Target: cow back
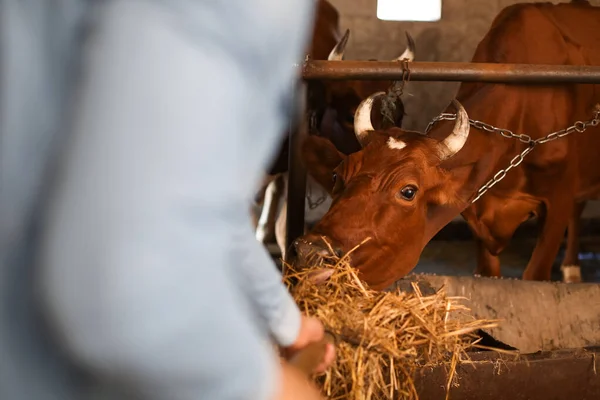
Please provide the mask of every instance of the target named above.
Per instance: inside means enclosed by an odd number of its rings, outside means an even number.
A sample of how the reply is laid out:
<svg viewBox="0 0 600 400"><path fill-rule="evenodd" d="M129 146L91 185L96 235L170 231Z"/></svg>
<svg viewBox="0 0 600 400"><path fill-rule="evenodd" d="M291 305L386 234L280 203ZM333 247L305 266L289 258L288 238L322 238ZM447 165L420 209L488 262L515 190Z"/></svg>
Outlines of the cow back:
<svg viewBox="0 0 600 400"><path fill-rule="evenodd" d="M505 8L494 20L490 29L478 46L473 57L472 62L565 65L581 65L600 66L600 7L594 7L585 2L554 4L548 3L518 4ZM536 139L572 125L579 120L585 121L591 118L594 105L600 102L600 86L595 84L564 84L512 85L481 83L463 83L460 88L457 97L469 111L470 117L517 133L526 134ZM527 171L526 175L532 179L523 180L524 176L513 175L500 182L496 187L509 189L527 184L533 192L542 193L548 182L538 176L564 171L573 176L578 196L583 196L588 188L596 192L600 186L600 159L597 155L600 148L600 128L589 128L584 134L576 134L538 146L527 158L523 165ZM524 144L498 136L485 138L489 150L513 156L522 150ZM478 133L470 141L480 141ZM499 164L506 164L507 160L501 160ZM473 159L481 155L473 154ZM538 187L531 187L535 183Z"/></svg>

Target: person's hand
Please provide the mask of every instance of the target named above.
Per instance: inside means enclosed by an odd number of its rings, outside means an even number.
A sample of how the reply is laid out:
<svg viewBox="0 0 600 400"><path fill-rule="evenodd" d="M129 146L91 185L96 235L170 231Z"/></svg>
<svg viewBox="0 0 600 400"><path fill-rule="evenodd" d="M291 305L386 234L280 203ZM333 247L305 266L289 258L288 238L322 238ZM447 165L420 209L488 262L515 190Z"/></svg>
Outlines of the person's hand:
<svg viewBox="0 0 600 400"><path fill-rule="evenodd" d="M288 347L282 349L283 356L287 359L290 359L296 353L310 344L321 341L324 337L324 328L321 322L317 318L305 316L303 315L302 317L300 330L295 343ZM312 373L323 373L332 364L335 359L335 348L332 343L327 343L325 354L322 361Z"/></svg>

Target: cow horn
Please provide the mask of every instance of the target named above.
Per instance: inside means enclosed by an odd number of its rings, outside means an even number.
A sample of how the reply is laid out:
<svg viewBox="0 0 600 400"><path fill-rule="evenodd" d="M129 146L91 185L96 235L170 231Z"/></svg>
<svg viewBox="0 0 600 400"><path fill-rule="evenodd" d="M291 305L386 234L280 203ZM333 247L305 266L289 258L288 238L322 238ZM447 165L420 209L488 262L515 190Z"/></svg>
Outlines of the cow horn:
<svg viewBox="0 0 600 400"><path fill-rule="evenodd" d="M342 61L344 56L345 49L347 44L350 32L350 31L351 30L347 29L344 35L331 51L328 57L328 61Z"/></svg>
<svg viewBox="0 0 600 400"><path fill-rule="evenodd" d="M385 92L376 92L367 98L363 100L357 108L355 113L354 120L354 129L356 137L359 143L364 147L365 141L370 131L374 131L371 120L371 112L375 98L385 94Z"/></svg>
<svg viewBox="0 0 600 400"><path fill-rule="evenodd" d="M394 61L401 61L404 59L408 59L408 61L413 61L415 57L415 48L416 48L414 40L410 34L406 31L405 32L407 39L408 44L406 49L405 50L400 56L393 60Z"/></svg>
<svg viewBox="0 0 600 400"><path fill-rule="evenodd" d="M464 145L468 137L470 128L469 118L465 109L455 98L452 101L453 106L457 109L456 120L455 125L453 130L443 141L439 143L439 149L440 159L444 160L449 158L456 154Z"/></svg>

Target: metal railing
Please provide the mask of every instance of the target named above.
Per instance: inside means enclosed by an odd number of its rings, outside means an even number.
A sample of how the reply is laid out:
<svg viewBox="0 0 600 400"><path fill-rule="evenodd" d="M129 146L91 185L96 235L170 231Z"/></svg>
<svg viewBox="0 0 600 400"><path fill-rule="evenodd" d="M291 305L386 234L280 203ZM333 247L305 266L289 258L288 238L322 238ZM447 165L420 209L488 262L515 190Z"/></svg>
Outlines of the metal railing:
<svg viewBox="0 0 600 400"><path fill-rule="evenodd" d="M409 72L411 81L447 81L501 83L540 84L577 83L600 83L600 66L550 65L446 62L408 62L409 71L405 71L404 64L397 61L336 61L306 60L302 66L302 76L304 80L401 80L404 73Z"/></svg>
<svg viewBox="0 0 600 400"><path fill-rule="evenodd" d="M600 66L546 65L530 64L465 63L459 62L415 62L381 61L328 61L307 59L300 67L303 81L326 80L401 80L408 75L409 81L442 81L520 84L544 84L548 85L567 84L600 84ZM299 124L293 122L290 130L289 153L289 176L287 196L288 201L287 214L286 245L288 249L296 238L302 235L304 230L304 213L306 189L306 172L300 157L300 146L302 139L307 133L307 122L301 120Z"/></svg>

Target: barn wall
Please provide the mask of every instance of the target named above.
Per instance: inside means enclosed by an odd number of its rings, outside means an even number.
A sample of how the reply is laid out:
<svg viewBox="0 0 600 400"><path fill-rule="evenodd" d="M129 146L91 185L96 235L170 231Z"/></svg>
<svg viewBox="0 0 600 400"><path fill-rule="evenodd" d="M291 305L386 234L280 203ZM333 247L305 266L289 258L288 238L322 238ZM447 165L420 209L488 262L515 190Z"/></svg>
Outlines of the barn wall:
<svg viewBox="0 0 600 400"><path fill-rule="evenodd" d="M494 17L505 7L523 1L507 0L443 0L442 20L437 22L398 22L378 20L376 16L376 0L328 0L340 10L342 31L349 27L351 33L345 59L376 59L383 60L397 57L404 50L406 41L404 34L405 29L415 38L417 48L416 61L432 61L469 62L477 45L489 28ZM410 82L404 91L413 95L404 96L407 115L405 128L422 130L433 117L437 115L447 106L457 90L459 83L426 82ZM591 0L592 4L600 6L600 0Z"/></svg>

